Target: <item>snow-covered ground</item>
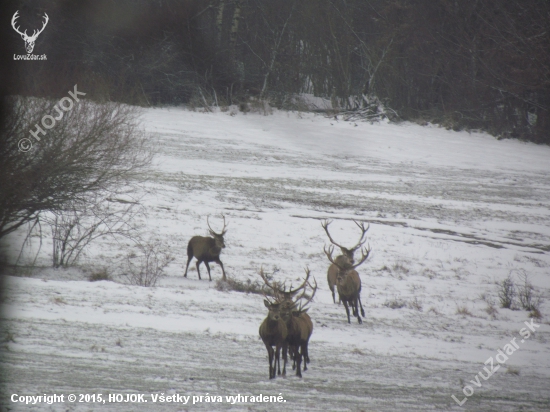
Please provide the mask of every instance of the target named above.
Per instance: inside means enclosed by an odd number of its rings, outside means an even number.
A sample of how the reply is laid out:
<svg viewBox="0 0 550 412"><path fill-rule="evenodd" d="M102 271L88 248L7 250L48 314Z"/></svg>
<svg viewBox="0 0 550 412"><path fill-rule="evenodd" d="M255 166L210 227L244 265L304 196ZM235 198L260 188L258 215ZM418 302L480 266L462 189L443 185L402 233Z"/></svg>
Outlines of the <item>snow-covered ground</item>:
<svg viewBox="0 0 550 412"><path fill-rule="evenodd" d="M292 410L363 411L456 410L487 411L550 410L550 148L511 140L498 141L487 134L448 131L434 126L422 127L414 124L350 123L311 114L278 112L268 116L235 112L201 113L176 108L145 110L142 124L151 134L157 153L152 171L139 182L148 216L142 233L161 239L175 259L156 288L147 288L109 281L89 282L81 269L28 271L26 276L4 277L2 338L3 410ZM320 287L309 311L315 325L310 344L311 363L302 380L291 374L269 381L267 353L257 331L266 313L261 295L217 290L215 281L222 276L219 266L211 264L214 282L209 282L204 265L200 282L192 261L188 278L183 278L187 243L192 235L207 235L206 216L215 230L221 227L223 213L229 223L222 259L229 278L256 281L261 267L277 279L298 284L308 266ZM368 242L372 250L370 259L358 268L362 281L362 299L366 314L363 324L347 323L344 307L333 303L326 281L327 260L322 248L329 243L320 223L323 219L332 219L331 235L345 245L354 245L360 234L352 219L369 222ZM528 311L500 309L496 283L510 275L518 284L525 273L543 299L535 333L527 337L519 332L531 321ZM26 405L9 401L11 395L55 394L72 394L145 394L146 403L75 403ZM106 238L91 246L81 264L84 269L104 267L115 276L126 247L122 241ZM153 395L220 396L223 402L169 403L153 402ZM281 395L287 403L226 403L226 395ZM495 359L499 349L510 351L508 359L487 381L479 377L489 358ZM38 265L48 265L47 241L39 256ZM17 250L23 233L12 236L11 248ZM25 248L25 256L33 257L32 248ZM518 348L505 347L514 338ZM451 396L466 402L460 407ZM497 313L487 310L493 302Z"/></svg>

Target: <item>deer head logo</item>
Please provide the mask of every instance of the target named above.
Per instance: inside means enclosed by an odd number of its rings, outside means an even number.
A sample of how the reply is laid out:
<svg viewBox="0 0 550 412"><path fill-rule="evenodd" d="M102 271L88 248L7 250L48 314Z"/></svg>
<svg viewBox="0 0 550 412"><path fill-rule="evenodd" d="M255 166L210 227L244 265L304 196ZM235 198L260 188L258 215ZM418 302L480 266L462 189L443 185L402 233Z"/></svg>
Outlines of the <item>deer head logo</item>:
<svg viewBox="0 0 550 412"><path fill-rule="evenodd" d="M34 48L35 42L40 33L44 30L49 20L48 14L44 13L44 20L42 28L39 30L34 30L32 36L27 36L26 29L24 32L20 32L19 27L16 27L16 20L19 18L18 11L16 11L12 18L11 24L13 28L17 33L21 35L22 38L25 42L25 47L28 54L32 53Z"/></svg>

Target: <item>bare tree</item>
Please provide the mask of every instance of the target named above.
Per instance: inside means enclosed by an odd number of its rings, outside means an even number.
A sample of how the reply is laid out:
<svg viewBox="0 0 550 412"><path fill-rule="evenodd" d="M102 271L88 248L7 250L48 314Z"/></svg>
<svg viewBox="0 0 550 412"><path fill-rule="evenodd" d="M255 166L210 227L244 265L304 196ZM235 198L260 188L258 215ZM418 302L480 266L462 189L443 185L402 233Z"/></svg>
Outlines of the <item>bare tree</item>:
<svg viewBox="0 0 550 412"><path fill-rule="evenodd" d="M44 116L61 115L57 102L41 99L16 97L8 99L10 111L0 133L0 182L0 238L16 230L26 223L34 220L39 213L45 211L59 212L66 209L71 202L84 204L93 192L109 194L113 197L129 183L135 174L144 170L151 161L152 155L146 144L146 136L138 125L138 111L133 107L114 103L98 104L80 99L70 111L65 111L52 128L41 132ZM26 152L21 151L21 141L27 144L23 148L28 150L30 144L35 145Z"/></svg>

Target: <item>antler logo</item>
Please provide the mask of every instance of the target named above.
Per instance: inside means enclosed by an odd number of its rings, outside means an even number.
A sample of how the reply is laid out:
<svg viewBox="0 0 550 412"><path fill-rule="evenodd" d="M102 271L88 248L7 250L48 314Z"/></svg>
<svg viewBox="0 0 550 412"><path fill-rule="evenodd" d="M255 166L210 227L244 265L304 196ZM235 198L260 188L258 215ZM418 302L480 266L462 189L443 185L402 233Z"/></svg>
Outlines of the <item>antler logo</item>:
<svg viewBox="0 0 550 412"><path fill-rule="evenodd" d="M32 36L27 36L26 29L24 32L20 32L19 27L16 27L16 20L18 19L19 15L18 16L19 11L16 11L12 18L11 24L13 28L17 33L21 35L22 38L25 42L25 47L28 54L32 53L34 48L36 39L46 26L49 20L48 16L45 12L43 18L45 19L42 28L39 30L34 30Z"/></svg>

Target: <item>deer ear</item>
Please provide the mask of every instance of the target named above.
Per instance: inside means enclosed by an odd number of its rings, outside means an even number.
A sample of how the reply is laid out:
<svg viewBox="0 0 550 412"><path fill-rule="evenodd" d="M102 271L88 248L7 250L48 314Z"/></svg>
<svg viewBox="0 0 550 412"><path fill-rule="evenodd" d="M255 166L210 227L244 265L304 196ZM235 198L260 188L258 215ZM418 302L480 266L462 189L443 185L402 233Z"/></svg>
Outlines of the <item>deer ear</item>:
<svg viewBox="0 0 550 412"><path fill-rule="evenodd" d="M269 303L265 298L264 300L264 304L268 309L270 307Z"/></svg>

